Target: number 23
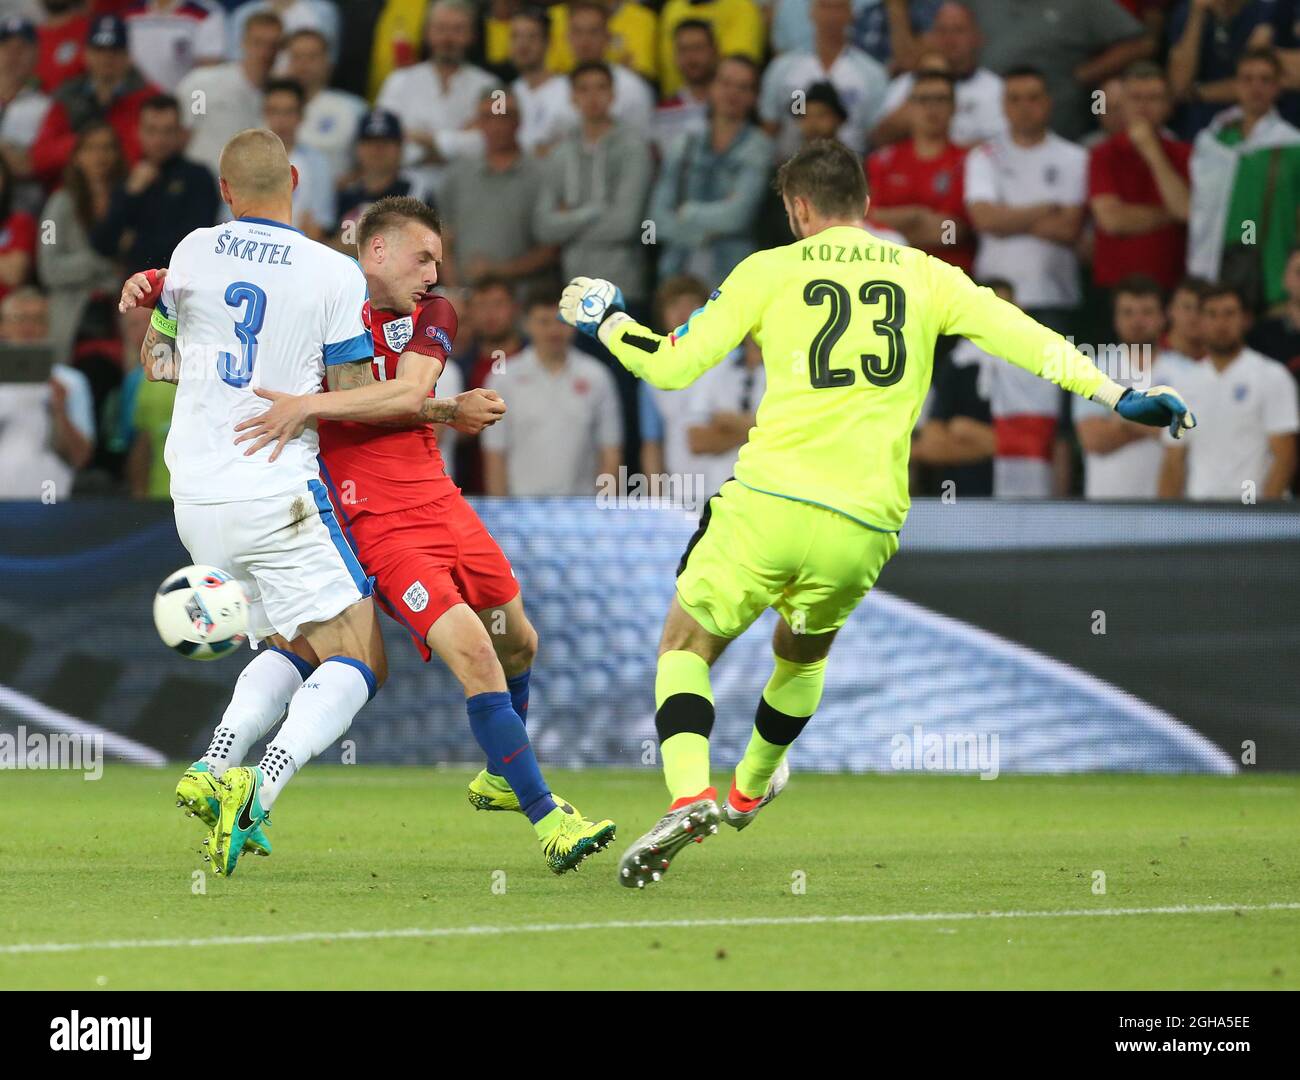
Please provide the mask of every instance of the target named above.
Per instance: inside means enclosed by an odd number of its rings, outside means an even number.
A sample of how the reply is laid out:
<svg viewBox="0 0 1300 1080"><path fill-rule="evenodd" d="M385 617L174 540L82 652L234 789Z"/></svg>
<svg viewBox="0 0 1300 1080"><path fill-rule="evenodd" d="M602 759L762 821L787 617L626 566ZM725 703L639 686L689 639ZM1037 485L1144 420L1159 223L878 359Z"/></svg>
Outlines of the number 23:
<svg viewBox="0 0 1300 1080"><path fill-rule="evenodd" d="M859 291L859 302L872 306L884 301L884 315L872 321L873 329L887 340L887 355L861 354L862 375L873 385L884 387L897 383L902 377L906 366L907 352L903 331L906 315L906 295L896 282L878 280L864 283ZM812 385L817 388L848 386L855 382L856 373L850 369L831 367L830 353L849 327L852 301L848 289L838 282L817 278L806 285L803 296L806 305L818 307L830 302L827 320L814 338L809 349L809 366Z"/></svg>

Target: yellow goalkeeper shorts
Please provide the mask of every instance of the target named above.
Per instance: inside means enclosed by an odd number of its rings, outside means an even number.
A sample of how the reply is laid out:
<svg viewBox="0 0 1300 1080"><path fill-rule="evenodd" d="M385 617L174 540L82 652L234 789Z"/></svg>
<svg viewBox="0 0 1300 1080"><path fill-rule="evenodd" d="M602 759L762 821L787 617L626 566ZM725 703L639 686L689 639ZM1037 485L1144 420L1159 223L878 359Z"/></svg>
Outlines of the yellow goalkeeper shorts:
<svg viewBox="0 0 1300 1080"><path fill-rule="evenodd" d="M840 628L876 581L883 566L899 550L898 534L873 530L834 510L754 490L732 479L707 504L698 529L688 545L678 569L677 596L683 608L709 633L728 639L740 636L767 607L774 607L796 633L821 634Z"/></svg>

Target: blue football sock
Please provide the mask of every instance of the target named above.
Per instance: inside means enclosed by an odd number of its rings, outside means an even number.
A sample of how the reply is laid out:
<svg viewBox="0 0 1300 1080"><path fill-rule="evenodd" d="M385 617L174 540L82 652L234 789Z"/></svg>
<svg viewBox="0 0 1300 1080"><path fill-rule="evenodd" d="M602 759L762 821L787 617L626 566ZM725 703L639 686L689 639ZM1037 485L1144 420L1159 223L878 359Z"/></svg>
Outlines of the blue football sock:
<svg viewBox="0 0 1300 1080"><path fill-rule="evenodd" d="M526 726L529 694L529 680L531 668L521 673L508 679L507 686L510 695L512 707L522 723ZM498 777L503 775L501 760L489 756L487 764L487 771L491 774Z"/></svg>
<svg viewBox="0 0 1300 1080"><path fill-rule="evenodd" d="M501 775L506 778L530 821L534 824L556 807L530 744L524 724L511 706L510 695L505 692L486 692L470 697L466 703L472 733L490 761L499 763Z"/></svg>
<svg viewBox="0 0 1300 1080"><path fill-rule="evenodd" d="M522 722L526 725L529 696L529 681L532 668L507 679L507 687L510 694L512 707Z"/></svg>

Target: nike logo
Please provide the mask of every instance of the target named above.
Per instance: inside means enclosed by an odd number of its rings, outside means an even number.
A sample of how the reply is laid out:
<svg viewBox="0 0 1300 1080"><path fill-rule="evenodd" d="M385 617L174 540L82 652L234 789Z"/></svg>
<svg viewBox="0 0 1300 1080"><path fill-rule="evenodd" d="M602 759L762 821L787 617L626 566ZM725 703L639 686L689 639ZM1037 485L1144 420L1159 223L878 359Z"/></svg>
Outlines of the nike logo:
<svg viewBox="0 0 1300 1080"><path fill-rule="evenodd" d="M257 786L255 782L251 789L248 797L241 806L237 821L238 829L245 831L251 830L256 824L249 813L252 804L257 791Z"/></svg>
<svg viewBox="0 0 1300 1080"><path fill-rule="evenodd" d="M504 756L502 760L504 764L509 764L523 752L529 748L530 743L525 743L525 744L509 755Z"/></svg>

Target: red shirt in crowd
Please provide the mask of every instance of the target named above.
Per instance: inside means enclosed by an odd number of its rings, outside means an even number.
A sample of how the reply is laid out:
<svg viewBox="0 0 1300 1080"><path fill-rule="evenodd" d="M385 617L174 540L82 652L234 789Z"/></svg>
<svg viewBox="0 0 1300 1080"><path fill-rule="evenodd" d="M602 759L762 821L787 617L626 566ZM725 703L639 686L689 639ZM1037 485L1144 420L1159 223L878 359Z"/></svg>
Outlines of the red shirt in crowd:
<svg viewBox="0 0 1300 1080"><path fill-rule="evenodd" d="M869 155L867 165L872 209L922 205L950 220L968 226L964 195L964 174L967 149L950 143L938 156L928 159L919 157L911 139L882 148ZM968 230L964 242L953 245L941 245L928 252L970 272L973 267L975 252L974 240Z"/></svg>
<svg viewBox="0 0 1300 1080"><path fill-rule="evenodd" d="M363 513L379 514L427 505L458 489L447 475L432 425L399 429L348 421L323 421L318 425L322 470L346 522ZM398 363L403 352L418 352L447 364L458 323L456 311L444 297L434 297L420 304L412 314L404 315L364 304L363 323L372 331L376 378L382 381L396 379Z"/></svg>
<svg viewBox="0 0 1300 1080"><path fill-rule="evenodd" d="M1184 275L1186 248L1186 230L1183 224L1171 224L1150 232L1124 236L1109 234L1097 224L1092 276L1096 284L1105 287L1113 286L1129 274L1140 273L1153 277L1167 290L1173 289ZM1089 200L1104 195L1114 195L1127 204L1155 207L1164 206L1154 175L1126 132L1120 132L1093 148L1089 166ZM1188 180L1191 145L1176 139L1167 132L1160 132L1160 141L1165 155L1184 181Z"/></svg>
<svg viewBox="0 0 1300 1080"><path fill-rule="evenodd" d="M58 25L40 25L37 29L38 52L35 73L44 93L52 93L62 83L85 72L84 56L85 44L92 21L91 16L87 14L73 17Z"/></svg>
<svg viewBox="0 0 1300 1080"><path fill-rule="evenodd" d="M30 149L30 159L33 171L42 182L51 185L58 182L75 148L78 135L72 124L67 107L56 99L47 111L39 131ZM159 93L158 87L146 83L139 88L118 94L102 117L115 131L127 166L133 166L140 158L138 123L140 107L144 101Z"/></svg>

